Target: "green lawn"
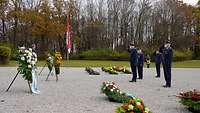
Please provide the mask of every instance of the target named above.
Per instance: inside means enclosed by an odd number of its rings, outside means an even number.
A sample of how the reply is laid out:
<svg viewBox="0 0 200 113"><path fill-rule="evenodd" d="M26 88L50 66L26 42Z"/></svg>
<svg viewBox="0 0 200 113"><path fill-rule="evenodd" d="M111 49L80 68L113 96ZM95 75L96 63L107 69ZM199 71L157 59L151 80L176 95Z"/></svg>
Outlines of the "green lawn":
<svg viewBox="0 0 200 113"><path fill-rule="evenodd" d="M84 67L88 66L95 67L112 66L117 65L121 65L129 67L130 66L128 61L105 61L89 60L71 60L69 61L64 61L62 65L64 67ZM173 68L200 68L200 60L189 60L191 61L175 62L173 64ZM6 65L0 65L0 67L11 67L18 66L18 62L16 61L10 61L10 63ZM43 61L39 61L38 64L38 66L44 66L45 62ZM154 62L153 64L152 62L150 67L155 67ZM146 65L145 66L146 68Z"/></svg>

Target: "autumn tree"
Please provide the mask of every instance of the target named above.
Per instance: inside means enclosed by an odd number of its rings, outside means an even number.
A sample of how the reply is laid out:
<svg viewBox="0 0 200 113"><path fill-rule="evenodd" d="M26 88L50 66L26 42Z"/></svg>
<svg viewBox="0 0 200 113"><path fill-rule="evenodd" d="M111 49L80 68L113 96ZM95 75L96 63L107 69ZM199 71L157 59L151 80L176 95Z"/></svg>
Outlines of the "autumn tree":
<svg viewBox="0 0 200 113"><path fill-rule="evenodd" d="M197 5L198 6L193 9L194 19L194 24L193 29L195 34L194 35L194 54L195 52L194 57L199 58L200 58L200 0L199 0Z"/></svg>
<svg viewBox="0 0 200 113"><path fill-rule="evenodd" d="M0 3L0 14L1 24L0 23L1 27L0 31L1 29L0 34L0 39L5 40L6 40L6 23L5 25L6 19L6 13L5 13L7 9L8 3L8 1L6 0L1 0Z"/></svg>

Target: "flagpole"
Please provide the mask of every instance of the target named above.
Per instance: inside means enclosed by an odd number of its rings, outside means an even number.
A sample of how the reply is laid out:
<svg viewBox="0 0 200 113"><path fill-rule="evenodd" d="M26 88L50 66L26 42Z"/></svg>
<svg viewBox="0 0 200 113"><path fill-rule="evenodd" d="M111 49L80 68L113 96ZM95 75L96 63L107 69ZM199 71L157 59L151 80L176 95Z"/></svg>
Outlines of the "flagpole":
<svg viewBox="0 0 200 113"><path fill-rule="evenodd" d="M71 37L70 34L70 15L68 15L66 19L66 49L67 57L67 61L69 61L70 51L71 47L71 43L70 38Z"/></svg>
<svg viewBox="0 0 200 113"><path fill-rule="evenodd" d="M70 56L68 49L67 50L67 61L69 61L69 54Z"/></svg>

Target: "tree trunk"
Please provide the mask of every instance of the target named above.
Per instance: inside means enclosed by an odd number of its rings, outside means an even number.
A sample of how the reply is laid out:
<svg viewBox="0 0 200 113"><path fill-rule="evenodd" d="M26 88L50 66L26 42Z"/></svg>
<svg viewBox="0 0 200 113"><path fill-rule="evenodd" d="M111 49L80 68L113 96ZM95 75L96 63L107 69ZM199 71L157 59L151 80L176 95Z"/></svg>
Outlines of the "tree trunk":
<svg viewBox="0 0 200 113"><path fill-rule="evenodd" d="M14 21L15 19L14 26L14 30L13 43L14 48L16 48L16 43L17 45L16 39L17 35L17 31L18 21L16 16L15 18Z"/></svg>

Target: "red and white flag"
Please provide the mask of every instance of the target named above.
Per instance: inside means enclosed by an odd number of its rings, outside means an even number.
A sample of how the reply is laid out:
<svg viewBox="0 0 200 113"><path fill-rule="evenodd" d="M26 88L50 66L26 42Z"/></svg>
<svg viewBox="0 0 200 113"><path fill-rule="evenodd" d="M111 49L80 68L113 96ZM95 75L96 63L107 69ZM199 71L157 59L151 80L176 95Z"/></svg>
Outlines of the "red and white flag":
<svg viewBox="0 0 200 113"><path fill-rule="evenodd" d="M70 37L71 39L70 34L70 18L71 17L67 16L66 29L66 49L67 47L69 54L71 50L71 42Z"/></svg>

